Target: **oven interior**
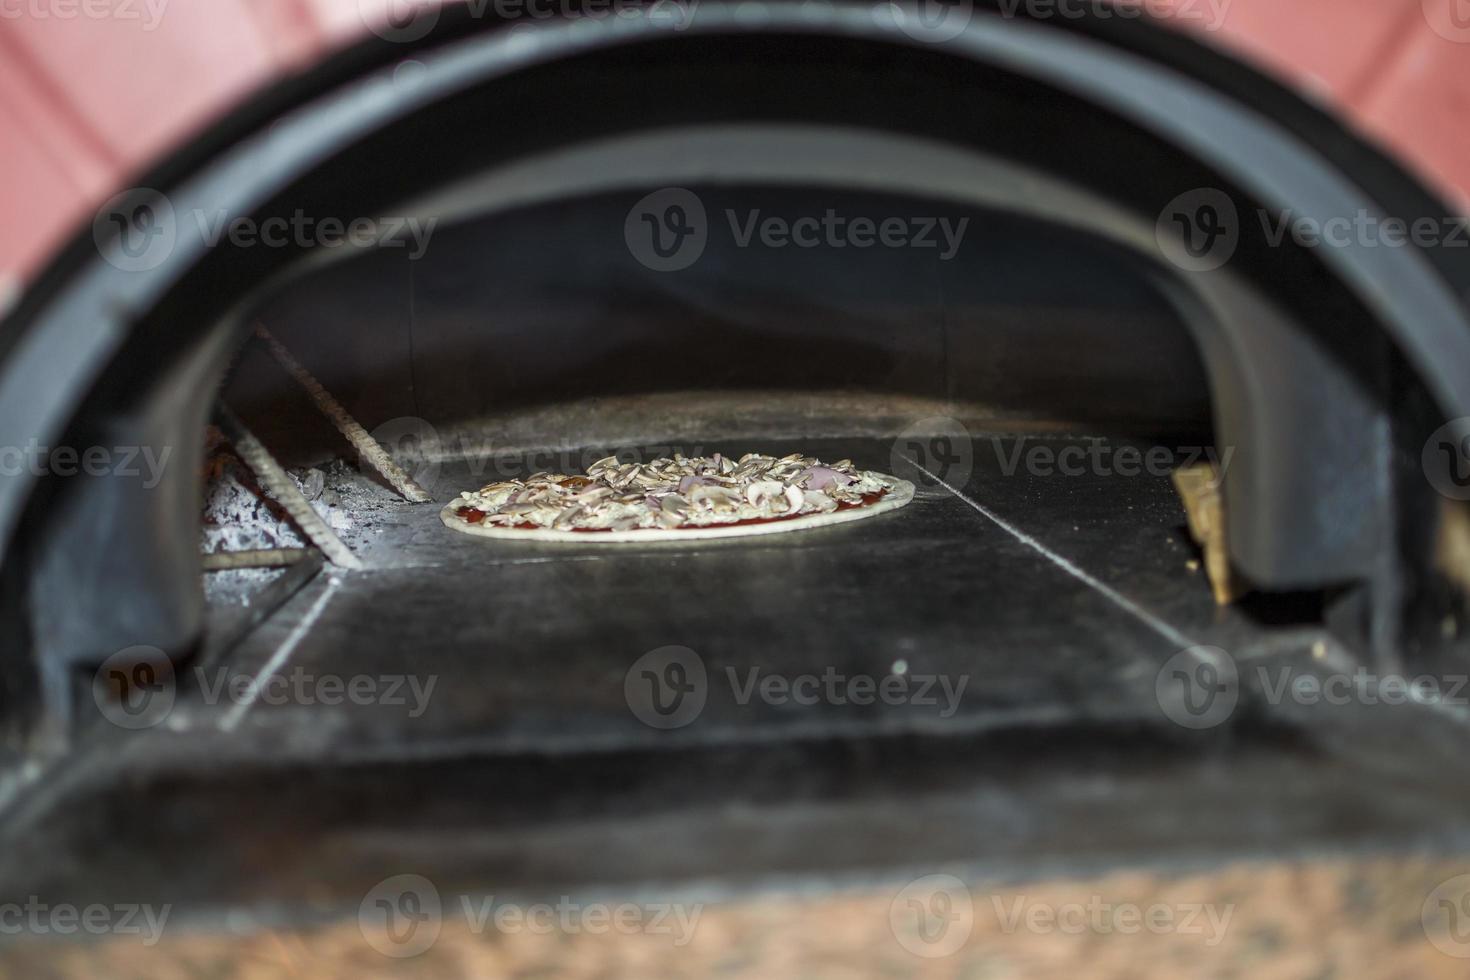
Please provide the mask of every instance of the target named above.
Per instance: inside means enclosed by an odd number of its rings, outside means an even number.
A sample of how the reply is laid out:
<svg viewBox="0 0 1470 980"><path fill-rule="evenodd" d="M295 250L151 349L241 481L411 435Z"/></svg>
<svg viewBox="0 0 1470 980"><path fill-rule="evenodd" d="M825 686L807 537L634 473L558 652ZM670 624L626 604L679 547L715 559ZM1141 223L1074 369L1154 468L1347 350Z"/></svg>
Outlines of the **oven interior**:
<svg viewBox="0 0 1470 980"><path fill-rule="evenodd" d="M62 761L17 763L7 823L40 843L6 856L7 880L38 894L164 898L196 922L258 925L335 914L396 869L426 874L445 892L551 892L701 882L718 891L791 880L862 881L900 868L978 864L999 875L1145 861L1181 862L1458 839L1465 791L1439 775L1464 739L1454 712L1417 704L1325 710L1272 696L1269 680L1407 663L1428 670L1462 646L1452 590L1428 572L1427 503L1403 451L1430 401L1412 369L1314 255L1261 258L1246 241L1236 266L1261 294L1303 269L1311 289L1279 297L1336 393L1337 430L1382 435L1373 453L1298 458L1296 489L1362 508L1338 535L1306 528L1350 557L1372 552L1351 532L1395 527L1386 558L1338 574L1281 575L1218 604L1170 472L1199 460L1271 475L1262 442L1237 445L1222 434L1297 426L1280 402L1245 403L1200 309L1179 299L1181 272L1083 222L951 195L940 170L879 181L774 176L783 144L744 138L741 117L722 138L759 147L749 181L676 160L672 177L603 187L591 179L494 204L475 160L412 162L408 151L447 106L368 136L269 202L275 212L406 214L436 221L424 246L318 249L283 257L222 245L201 260L195 283L168 294L89 394L100 411L74 424L79 437L151 428L168 433L185 471L146 543L93 545L86 562L56 557L86 537L67 514L153 521L158 503L102 505L104 488L43 487L21 537L28 575L7 577L4 602L47 626L30 640L58 652L7 689L19 757ZM912 505L869 521L772 537L646 545L492 542L450 533L437 509L465 489L542 470L571 473L608 454L634 461L675 452L843 457L916 483ZM176 680L166 721L126 734L92 715L98 662L134 645L165 649ZM706 703L692 724L659 729L629 710L628 677L639 657L671 646L693 650L706 673ZM695 195L708 236L698 260L674 272L651 268L630 244L625 221L642 197L673 185ZM1068 101L1009 80L989 90L991 138L1032 159L1063 154L1080 119ZM1224 724L1182 725L1160 686L1182 653L1224 649L1239 672L1238 699ZM929 225L934 246L773 245L741 232L763 218L821 221L828 214ZM906 115L919 68L933 84L959 84L934 53L862 53L862 72L891 84L864 107L870 123L915 130L940 113L929 103ZM254 330L263 327L434 499L407 502L361 459ZM220 406L283 466L360 568L330 561L264 492ZM836 64L852 64L852 43L786 39L769 70L805 80L802 111L839 99ZM373 704L218 694L218 683L399 677L401 689ZM751 683L828 676L904 679L916 696L899 702L753 697ZM710 85L671 87L664 110L714 115L742 49L711 44L665 69ZM273 548L302 551L273 567L199 570L200 555ZM513 76L515 94L587 77L585 67ZM469 94L452 103L461 133L502 110ZM1121 200L1140 158L1095 161ZM594 65L639 76L644 63L614 52ZM586 124L598 100L588 95L557 126ZM1073 180L1092 162L1072 161L1035 176ZM181 346L183 321L220 324ZM1366 342L1326 350L1326 329ZM816 142L792 138L793 171ZM91 862L101 838L129 844ZM169 383L137 383L150 362Z"/></svg>

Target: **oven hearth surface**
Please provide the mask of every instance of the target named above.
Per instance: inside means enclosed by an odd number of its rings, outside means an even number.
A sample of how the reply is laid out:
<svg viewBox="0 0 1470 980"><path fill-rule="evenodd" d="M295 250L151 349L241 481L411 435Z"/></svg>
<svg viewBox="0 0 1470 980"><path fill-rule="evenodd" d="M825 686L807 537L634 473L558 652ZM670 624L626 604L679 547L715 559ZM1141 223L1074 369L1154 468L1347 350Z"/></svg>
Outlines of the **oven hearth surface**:
<svg viewBox="0 0 1470 980"><path fill-rule="evenodd" d="M914 732L944 734L1062 721L1163 722L1153 691L1159 664L1190 644L1267 642L1244 616L1217 611L1183 528L1184 514L1166 478L1004 475L1017 443L977 440L963 496L906 461L893 461L886 441L814 440L705 448L705 452L800 451L826 459L849 457L865 468L900 469L918 486L914 502L897 512L846 525L745 540L611 544L492 541L453 533L439 521L438 506L464 489L547 465L545 453L524 464L441 463L431 482L435 505L396 505L359 521L342 536L368 566L362 573L329 572L235 650L229 668L253 677L276 657L308 614L311 631L294 645L285 666L326 675L411 673L439 679L422 712L411 718L406 706L365 706L325 713L295 704L175 708L268 740L330 740L346 753L413 752L420 744L478 752L581 752ZM707 701L694 722L670 730L647 726L628 708L624 676L642 655L670 646L690 649L706 670ZM850 677L900 678L914 698L906 703L834 704L828 689ZM763 696L751 685L777 685L815 675L817 705ZM1067 445L1065 441L1027 437L1019 447ZM813 698L811 680L793 694Z"/></svg>
<svg viewBox="0 0 1470 980"><path fill-rule="evenodd" d="M216 662L183 668L176 701L162 724L132 733L104 724L10 801L4 834L31 844L0 850L1 899L35 894L53 901L171 902L180 921L215 927L229 914L258 924L353 915L364 894L389 874L423 873L445 893L554 894L588 888L696 887L719 892L776 882L889 880L955 864L1013 876L1086 868L1198 864L1335 847L1369 851L1449 845L1467 793L1442 775L1468 742L1460 718L1416 704L1313 713L1272 702L1255 679L1266 671L1344 669L1353 659L1312 622L1265 624L1246 607L1216 608L1167 476L1007 474L1018 440L975 439L969 477L944 482L890 455L892 442L874 439L752 442L700 449L843 457L916 483L911 505L867 521L767 538L624 545L501 542L451 533L437 519L441 503L496 476L463 460L441 463L428 486L437 504L406 505L361 477L355 493L379 495L342 536L367 565L362 571L324 570ZM1178 725L1160 702L1158 680L1181 650L1198 644L1229 649L1241 673L1239 701L1227 719L1204 731ZM671 727L637 695L647 673L698 689L704 704ZM1084 444L1031 435L1019 447Z"/></svg>

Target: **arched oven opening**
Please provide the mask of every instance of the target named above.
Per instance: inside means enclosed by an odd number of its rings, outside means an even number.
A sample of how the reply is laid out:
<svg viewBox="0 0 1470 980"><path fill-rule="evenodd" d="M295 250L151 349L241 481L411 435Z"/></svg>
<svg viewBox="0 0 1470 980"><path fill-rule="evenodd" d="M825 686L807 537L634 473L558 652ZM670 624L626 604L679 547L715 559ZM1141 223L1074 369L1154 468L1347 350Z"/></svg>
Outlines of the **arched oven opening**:
<svg viewBox="0 0 1470 980"><path fill-rule="evenodd" d="M1459 655L1457 587L1438 561L1464 530L1420 470L1423 433L1467 396L1455 373L1470 353L1454 257L1324 252L1273 239L1257 218L1279 208L1432 207L1412 183L1351 142L1303 106L1206 58L1183 76L1181 38L988 17L952 45L927 44L837 8L812 20L721 21L674 34L655 23L428 39L406 63L382 56L120 207L171 215L166 256L104 236L101 256L16 315L29 331L2 364L0 424L53 432L59 444L139 447L139 475L4 485L4 582L7 717L16 751L67 760L128 729L142 686L170 691L164 716L137 722L120 781L78 774L67 793L102 802L146 853L205 856L246 800L281 793L254 832L280 834L336 901L360 892L407 849L442 885L727 874L752 839L738 806L763 807L787 833L752 867L839 871L999 852L996 812L955 833L902 832L882 811L891 794L937 820L956 794L1054 813L1061 829L1099 820L1106 846L1137 849L1127 816L1144 808L1175 814L1148 846L1184 854L1198 842L1189 822L1252 800L1268 817L1215 835L1243 850L1287 837L1363 841L1410 828L1416 818L1363 790L1302 802L1292 785L1370 771L1349 735L1282 705L1262 676L1441 668ZM437 513L461 491L541 471L573 475L610 454L626 462L720 452L843 458L916 484L907 508L843 526L733 541L613 545L487 541L450 532ZM672 658L699 676L696 717L665 725L641 710L639 686ZM622 819L683 845L636 867L603 844ZM252 901L292 891L285 872L233 870L228 888ZM221 900L221 878L201 872L187 900L203 911ZM1099 803L1078 788L1099 771L1127 790ZM16 777L32 823L53 800ZM416 837L426 826L460 835L440 849ZM474 790L479 779L501 781L514 805ZM60 820L56 840L76 842L87 827ZM67 872L30 868L35 880L61 887ZM312 692L275 699L276 681ZM190 820L154 823L155 806Z"/></svg>

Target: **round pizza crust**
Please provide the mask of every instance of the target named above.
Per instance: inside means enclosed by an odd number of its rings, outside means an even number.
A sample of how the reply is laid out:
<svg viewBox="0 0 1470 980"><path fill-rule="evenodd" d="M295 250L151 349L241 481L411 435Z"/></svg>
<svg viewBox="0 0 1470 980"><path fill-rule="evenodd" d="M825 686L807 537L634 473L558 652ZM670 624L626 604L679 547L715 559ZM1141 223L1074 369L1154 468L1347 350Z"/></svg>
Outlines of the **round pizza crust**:
<svg viewBox="0 0 1470 980"><path fill-rule="evenodd" d="M914 498L913 483L879 473L890 487L881 499L872 504L824 513L809 514L763 523L703 526L687 528L645 528L622 531L583 531L542 528L519 528L467 523L456 514L460 504L451 503L440 510L441 521L448 527L461 533L489 538L535 542L619 543L638 542L663 542L752 536L802 530L860 520L903 507Z"/></svg>

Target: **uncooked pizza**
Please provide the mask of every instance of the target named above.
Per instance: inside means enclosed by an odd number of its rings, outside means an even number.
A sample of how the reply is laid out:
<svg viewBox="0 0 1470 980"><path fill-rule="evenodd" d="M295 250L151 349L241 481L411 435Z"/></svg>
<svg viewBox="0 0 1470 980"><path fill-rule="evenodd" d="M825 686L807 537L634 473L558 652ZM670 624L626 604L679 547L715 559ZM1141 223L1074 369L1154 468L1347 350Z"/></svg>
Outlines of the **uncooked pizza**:
<svg viewBox="0 0 1470 980"><path fill-rule="evenodd" d="M491 537L548 540L611 541L666 540L764 534L852 521L899 508L913 499L913 484L879 472L859 469L847 458L828 464L796 453L781 458L752 453L733 459L717 453L710 456L661 458L640 462L622 462L611 456L593 463L583 476L541 472L523 479L498 482L462 494L440 512L445 525L460 532Z"/></svg>

